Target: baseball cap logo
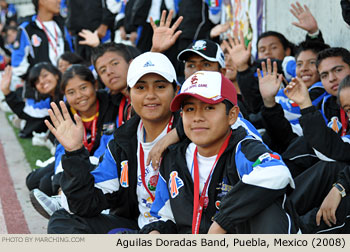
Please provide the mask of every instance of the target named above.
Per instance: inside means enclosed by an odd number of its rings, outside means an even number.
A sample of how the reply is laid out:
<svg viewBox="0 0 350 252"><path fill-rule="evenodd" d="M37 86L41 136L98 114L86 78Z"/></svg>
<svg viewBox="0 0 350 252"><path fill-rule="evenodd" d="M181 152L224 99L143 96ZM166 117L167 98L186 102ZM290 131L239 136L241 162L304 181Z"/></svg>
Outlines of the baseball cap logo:
<svg viewBox="0 0 350 252"><path fill-rule="evenodd" d="M193 85L197 84L198 80L198 77L195 75L194 75L191 80L191 84Z"/></svg>
<svg viewBox="0 0 350 252"><path fill-rule="evenodd" d="M144 65L143 67L148 67L155 66L151 61L147 61Z"/></svg>
<svg viewBox="0 0 350 252"><path fill-rule="evenodd" d="M197 41L195 43L192 47L192 49L197 50L206 50L207 47L206 42L207 41L201 40Z"/></svg>

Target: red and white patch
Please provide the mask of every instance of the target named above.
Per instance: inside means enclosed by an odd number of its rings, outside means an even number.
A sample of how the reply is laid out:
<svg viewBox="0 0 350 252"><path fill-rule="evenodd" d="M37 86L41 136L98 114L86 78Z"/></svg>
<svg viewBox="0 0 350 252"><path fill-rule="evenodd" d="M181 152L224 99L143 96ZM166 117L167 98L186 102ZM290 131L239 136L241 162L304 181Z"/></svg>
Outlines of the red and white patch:
<svg viewBox="0 0 350 252"><path fill-rule="evenodd" d="M41 45L42 39L38 36L35 34L33 36L32 34L31 41L33 46L35 47L39 47Z"/></svg>

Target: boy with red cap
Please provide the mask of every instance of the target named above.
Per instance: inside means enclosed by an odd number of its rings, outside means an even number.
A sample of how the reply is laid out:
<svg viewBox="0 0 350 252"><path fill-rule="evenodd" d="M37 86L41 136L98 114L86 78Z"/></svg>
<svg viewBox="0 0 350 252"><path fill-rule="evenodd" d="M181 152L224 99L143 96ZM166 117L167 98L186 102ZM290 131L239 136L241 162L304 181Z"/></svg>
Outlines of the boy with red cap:
<svg viewBox="0 0 350 252"><path fill-rule="evenodd" d="M286 191L289 185L294 189L294 182L289 171L278 154L271 151L260 141L248 135L243 127L232 130L230 126L236 122L239 111L236 91L232 83L219 72L198 71L186 80L181 89L181 93L174 98L171 105L171 111L182 110L184 130L188 139L170 147L165 155L161 164L155 199L151 209L151 214L160 220L144 226L141 232L146 233L290 233L298 233L298 228L294 221L295 215L286 197Z"/></svg>

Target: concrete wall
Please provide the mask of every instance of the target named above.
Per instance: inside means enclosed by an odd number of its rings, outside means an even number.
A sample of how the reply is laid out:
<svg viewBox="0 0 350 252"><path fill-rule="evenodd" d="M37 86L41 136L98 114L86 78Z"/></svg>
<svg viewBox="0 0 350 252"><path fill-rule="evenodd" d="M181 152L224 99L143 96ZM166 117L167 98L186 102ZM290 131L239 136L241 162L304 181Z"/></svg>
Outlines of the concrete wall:
<svg viewBox="0 0 350 252"><path fill-rule="evenodd" d="M341 46L350 49L350 28L344 21L341 14L340 0L302 0L298 1L303 5L306 4L316 19L319 27L322 31L325 42L332 46ZM306 32L290 23L297 21L297 19L289 12L291 3L295 3L295 0L265 0L265 25L266 30L274 30L283 33L291 42L298 43L304 39Z"/></svg>

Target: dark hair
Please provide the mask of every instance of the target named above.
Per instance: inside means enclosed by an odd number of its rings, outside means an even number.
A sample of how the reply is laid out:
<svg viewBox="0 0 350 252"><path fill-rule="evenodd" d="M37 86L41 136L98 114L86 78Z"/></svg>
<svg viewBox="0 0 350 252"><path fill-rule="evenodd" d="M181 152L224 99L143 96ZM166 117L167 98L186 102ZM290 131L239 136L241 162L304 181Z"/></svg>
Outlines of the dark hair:
<svg viewBox="0 0 350 252"><path fill-rule="evenodd" d="M53 75L57 75L59 77L57 83L56 88L58 88L61 78L61 74L59 70L49 62L41 62L36 64L29 70L28 81L30 85L31 86L35 88L36 83L38 80L42 69L44 69L53 74Z"/></svg>
<svg viewBox="0 0 350 252"><path fill-rule="evenodd" d="M340 101L340 94L341 90L343 90L345 88L350 88L350 75L347 75L339 84L337 94L337 101L340 106L341 106Z"/></svg>
<svg viewBox="0 0 350 252"><path fill-rule="evenodd" d="M96 68L96 61L107 52L114 52L123 57L126 62L129 63L129 61L133 59L137 53L137 51L133 49L129 49L129 47L124 44L120 43L108 42L110 43L105 43L101 44L95 48L92 49L91 61L95 68Z"/></svg>
<svg viewBox="0 0 350 252"><path fill-rule="evenodd" d="M342 59L346 64L350 66L350 53L347 49L340 47L332 47L319 52L319 53L317 57L316 64L317 69L322 61L327 58L332 57L342 57Z"/></svg>
<svg viewBox="0 0 350 252"><path fill-rule="evenodd" d="M257 41L256 46L258 49L258 44L261 39L266 37L273 36L277 38L278 38L282 45L285 51L286 50L289 48L291 49L291 55L294 55L294 49L295 45L286 39L284 35L278 32L272 31L266 31L259 36Z"/></svg>
<svg viewBox="0 0 350 252"><path fill-rule="evenodd" d="M39 0L32 0L32 2L35 8L35 12L37 13L38 12L39 4Z"/></svg>
<svg viewBox="0 0 350 252"><path fill-rule="evenodd" d="M77 76L82 80L85 81L90 82L93 86L95 82L95 79L91 71L87 66L80 64L73 64L66 70L62 77L61 88L61 92L64 93L69 80Z"/></svg>
<svg viewBox="0 0 350 252"><path fill-rule="evenodd" d="M234 107L234 103L233 105L230 101L226 100L223 100L222 103L224 103L226 107L226 115L229 115L230 110Z"/></svg>
<svg viewBox="0 0 350 252"><path fill-rule="evenodd" d="M295 58L296 60L299 56L301 52L310 50L311 51L316 54L317 54L321 51L331 47L329 45L318 41L302 41L297 47L295 53Z"/></svg>
<svg viewBox="0 0 350 252"><path fill-rule="evenodd" d="M70 52L66 52L64 53L60 56L58 62L61 59L65 61L69 62L69 64L85 64L85 61L81 56L76 53Z"/></svg>

